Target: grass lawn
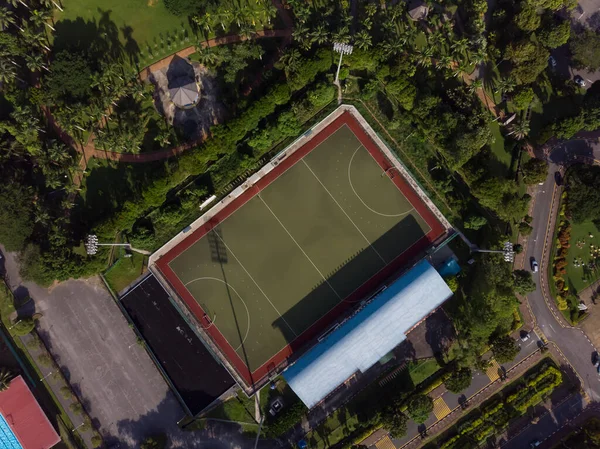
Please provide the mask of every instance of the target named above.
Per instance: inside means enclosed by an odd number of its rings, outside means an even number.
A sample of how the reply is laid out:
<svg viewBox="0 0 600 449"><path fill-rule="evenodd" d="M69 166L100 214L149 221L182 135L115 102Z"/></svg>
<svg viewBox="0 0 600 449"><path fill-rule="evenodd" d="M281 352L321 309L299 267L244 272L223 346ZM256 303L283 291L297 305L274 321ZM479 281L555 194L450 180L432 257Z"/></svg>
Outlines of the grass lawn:
<svg viewBox="0 0 600 449"><path fill-rule="evenodd" d="M579 224L572 223L570 246L567 258L567 274L570 288L574 289L576 293L580 292L600 277L600 272L599 268L591 269L586 265L593 260L597 266L600 262L600 230L589 220Z"/></svg>
<svg viewBox="0 0 600 449"><path fill-rule="evenodd" d="M162 0L62 0L64 12L57 11L55 17L57 33L63 33L67 36L72 35L73 39L78 39L82 35L88 35L95 30L100 32L104 29L118 37L126 49L136 50L143 50L145 56L148 45L152 48L154 56L142 62L150 63L181 49L194 44L196 40L186 17L176 16L167 11Z"/></svg>
<svg viewBox="0 0 600 449"><path fill-rule="evenodd" d="M408 368L410 376L415 386L418 385L440 369L441 367L434 358L411 362Z"/></svg>
<svg viewBox="0 0 600 449"><path fill-rule="evenodd" d="M332 414L319 426L306 434L305 439L309 444L309 447L319 449L325 449L332 446L354 431L359 423L359 419L355 414L351 414L346 407L337 410Z"/></svg>
<svg viewBox="0 0 600 449"><path fill-rule="evenodd" d="M147 256L133 252L130 258L121 256L113 266L103 275L113 291L117 293L125 288L141 275L145 270L146 265L145 261Z"/></svg>
<svg viewBox="0 0 600 449"><path fill-rule="evenodd" d="M493 167L497 167L496 171L502 171L496 174L500 176L505 176L507 171L510 169L512 159L512 155L506 150L505 146L505 142L500 130L500 126L497 121L490 123L490 129L494 137L495 141L491 146L492 152L497 159L501 164L493 164Z"/></svg>
<svg viewBox="0 0 600 449"><path fill-rule="evenodd" d="M424 32L420 32L416 35L415 40L415 46L419 51L427 46L427 38L425 33Z"/></svg>

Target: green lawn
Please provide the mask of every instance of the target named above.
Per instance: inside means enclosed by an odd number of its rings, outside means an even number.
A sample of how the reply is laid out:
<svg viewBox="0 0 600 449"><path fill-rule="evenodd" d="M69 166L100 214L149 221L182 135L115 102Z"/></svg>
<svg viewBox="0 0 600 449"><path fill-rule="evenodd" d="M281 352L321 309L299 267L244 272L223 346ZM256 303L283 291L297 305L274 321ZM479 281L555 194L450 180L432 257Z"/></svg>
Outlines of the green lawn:
<svg viewBox="0 0 600 449"><path fill-rule="evenodd" d="M332 414L319 426L306 434L305 439L309 444L309 447L317 449L325 449L330 447L337 443L356 429L359 422L357 415L350 413L346 407L337 410Z"/></svg>
<svg viewBox="0 0 600 449"><path fill-rule="evenodd" d="M490 129L495 140L491 147L492 152L497 159L501 164L494 164L493 167L498 167L496 171L501 171L501 173L497 173L498 176L505 176L507 171L510 169L512 159L512 155L506 150L505 146L505 142L500 130L500 126L497 121L490 123Z"/></svg>
<svg viewBox="0 0 600 449"><path fill-rule="evenodd" d="M569 287L575 289L575 293L580 292L600 277L600 269L591 269L587 266L589 262L595 261L596 265L600 264L600 230L590 221L586 221L580 224L572 223L572 228L570 244L567 260L567 274L570 285Z"/></svg>
<svg viewBox="0 0 600 449"><path fill-rule="evenodd" d="M441 367L434 358L413 362L411 362L409 366L409 373L414 385L418 385L440 369Z"/></svg>
<svg viewBox="0 0 600 449"><path fill-rule="evenodd" d="M125 257L121 256L113 266L106 272L104 276L109 285L114 292L117 293L129 285L142 274L146 264L145 262L146 256L134 252L131 257Z"/></svg>
<svg viewBox="0 0 600 449"><path fill-rule="evenodd" d="M64 12L57 11L55 18L57 31L56 36L63 35L65 39L86 39L89 35L107 33L108 39L118 36L126 51L137 52L142 49L144 54L140 59L144 62L150 63L178 50L194 44L196 40L186 17L176 17L167 11L162 0L62 0ZM153 56L146 55L148 46L152 49Z"/></svg>

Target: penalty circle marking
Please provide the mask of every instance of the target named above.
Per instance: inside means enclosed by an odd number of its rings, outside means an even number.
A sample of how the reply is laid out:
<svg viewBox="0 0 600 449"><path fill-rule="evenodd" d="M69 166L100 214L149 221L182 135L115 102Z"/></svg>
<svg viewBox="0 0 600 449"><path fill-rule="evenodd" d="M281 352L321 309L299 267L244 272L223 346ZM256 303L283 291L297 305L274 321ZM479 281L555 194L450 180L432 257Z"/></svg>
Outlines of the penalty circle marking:
<svg viewBox="0 0 600 449"><path fill-rule="evenodd" d="M348 165L348 180L352 190L355 195L366 208L372 212L378 215L389 218L400 217L410 214L414 209L412 206L408 211L400 213L394 214L388 214L379 212L368 206L355 189L351 179L351 169L354 157L359 150L362 146L356 149L351 158Z"/></svg>
<svg viewBox="0 0 600 449"><path fill-rule="evenodd" d="M201 277L192 280L183 285L187 288L188 285L193 283L197 281L206 280L214 280L222 283L231 288L240 300L244 306L246 311L247 317L247 323L248 323L246 332L242 341L239 346L234 350L237 351L242 347L246 340L248 336L250 328L250 317L249 310L245 302L242 298L240 294L235 290L235 288L228 283L220 279L212 277ZM211 324L214 324L214 319ZM215 317L216 320L216 314Z"/></svg>

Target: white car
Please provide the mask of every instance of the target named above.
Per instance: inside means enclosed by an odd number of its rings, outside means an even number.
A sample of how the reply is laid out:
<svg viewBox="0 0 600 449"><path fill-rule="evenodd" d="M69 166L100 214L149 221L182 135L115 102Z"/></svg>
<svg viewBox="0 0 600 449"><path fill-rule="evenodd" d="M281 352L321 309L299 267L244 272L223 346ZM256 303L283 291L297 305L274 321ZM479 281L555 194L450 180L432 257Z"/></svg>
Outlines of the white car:
<svg viewBox="0 0 600 449"><path fill-rule="evenodd" d="M580 76L578 75L574 77L574 82L582 88L586 86L586 81Z"/></svg>
<svg viewBox="0 0 600 449"><path fill-rule="evenodd" d="M557 62L555 58L552 56L550 56L549 59L549 63L551 67L551 68L555 68L557 66Z"/></svg>
<svg viewBox="0 0 600 449"><path fill-rule="evenodd" d="M536 260L534 259L532 259L531 264L531 268L533 273L537 273L539 269L539 266Z"/></svg>

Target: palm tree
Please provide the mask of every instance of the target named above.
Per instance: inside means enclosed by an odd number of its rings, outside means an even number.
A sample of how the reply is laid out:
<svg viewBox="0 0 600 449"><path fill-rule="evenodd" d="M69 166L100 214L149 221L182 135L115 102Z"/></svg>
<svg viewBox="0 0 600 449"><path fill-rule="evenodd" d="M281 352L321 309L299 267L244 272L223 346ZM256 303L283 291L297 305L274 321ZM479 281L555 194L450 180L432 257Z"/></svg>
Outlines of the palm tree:
<svg viewBox="0 0 600 449"><path fill-rule="evenodd" d="M504 94L504 93L508 93L513 92L516 86L516 84L514 80L510 77L504 77L506 78L501 78L497 85L495 90L500 92Z"/></svg>
<svg viewBox="0 0 600 449"><path fill-rule="evenodd" d="M232 18L232 14L230 10L225 7L218 7L216 15L216 19L220 24L224 32L226 29L226 25L229 26L231 22Z"/></svg>
<svg viewBox="0 0 600 449"><path fill-rule="evenodd" d="M310 35L311 41L320 45L326 42L329 38L329 34L325 25L323 24L319 24L313 31Z"/></svg>
<svg viewBox="0 0 600 449"><path fill-rule="evenodd" d="M335 33L334 32L332 37L334 42L336 42L345 44L349 43L350 39L349 32L349 28L346 26L342 26Z"/></svg>
<svg viewBox="0 0 600 449"><path fill-rule="evenodd" d="M203 15L199 16L193 16L192 18L193 22L205 31L207 35L211 32L212 22L212 18L208 12Z"/></svg>
<svg viewBox="0 0 600 449"><path fill-rule="evenodd" d="M43 56L39 53L32 54L26 54L25 56L26 64L28 68L31 72L36 72L42 69L48 70L44 63Z"/></svg>
<svg viewBox="0 0 600 449"><path fill-rule="evenodd" d="M439 58L437 66L444 69L451 69L453 65L453 62L451 57L447 55L444 55Z"/></svg>
<svg viewBox="0 0 600 449"><path fill-rule="evenodd" d="M377 4L373 3L368 3L365 7L365 11L368 17L372 18L377 12L378 10Z"/></svg>
<svg viewBox="0 0 600 449"><path fill-rule="evenodd" d="M212 66L216 65L219 59L217 54L209 47L197 46L196 49L198 60L202 65L207 66Z"/></svg>
<svg viewBox="0 0 600 449"><path fill-rule="evenodd" d="M399 54L404 50L405 44L402 38L396 36L393 40L389 40L383 43L382 47L384 52L387 57L395 56Z"/></svg>
<svg viewBox="0 0 600 449"><path fill-rule="evenodd" d="M288 80L299 68L301 59L301 55L297 49L291 48L283 54L279 61L278 65L282 66Z"/></svg>
<svg viewBox="0 0 600 449"><path fill-rule="evenodd" d="M427 47L417 54L417 63L422 66L426 68L432 66L433 47Z"/></svg>
<svg viewBox="0 0 600 449"><path fill-rule="evenodd" d="M4 83L8 84L14 81L16 77L16 67L5 58L0 58L0 84L4 84Z"/></svg>
<svg viewBox="0 0 600 449"><path fill-rule="evenodd" d="M171 133L169 129L161 129L154 139L154 141L158 142L162 148L166 147L172 143L170 141L171 137Z"/></svg>
<svg viewBox="0 0 600 449"><path fill-rule="evenodd" d="M483 82L480 78L473 80L473 82L472 83L468 85L468 88L471 93L474 93L479 89L483 88Z"/></svg>
<svg viewBox="0 0 600 449"><path fill-rule="evenodd" d="M56 31L54 27L48 23L52 16L51 12L47 10L41 9L43 10L34 9L36 10L31 11L30 21L37 25L45 25L54 31Z"/></svg>
<svg viewBox="0 0 600 449"><path fill-rule="evenodd" d="M513 123L512 130L508 135L513 135L514 138L518 140L523 140L529 134L530 130L529 122L525 121L524 121Z"/></svg>
<svg viewBox="0 0 600 449"><path fill-rule="evenodd" d="M8 389L9 386L11 381L14 377L14 375L8 368L4 367L3 367L1 368L0 369L0 391L4 391Z"/></svg>
<svg viewBox="0 0 600 449"><path fill-rule="evenodd" d="M366 30L362 30L356 34L355 38L355 42L354 42L357 47L362 50L368 50L372 45L372 39L370 33Z"/></svg>
<svg viewBox="0 0 600 449"><path fill-rule="evenodd" d="M6 28L11 24L15 24L15 19L14 14L12 11L5 7L0 7L0 30L2 30Z"/></svg>
<svg viewBox="0 0 600 449"><path fill-rule="evenodd" d="M465 75L463 74L468 74L469 66L469 65L464 62L460 61L454 66L453 74L455 77L459 77Z"/></svg>
<svg viewBox="0 0 600 449"><path fill-rule="evenodd" d="M454 53L458 55L464 55L466 52L468 48L469 44L467 39L461 39L456 41L452 44L451 48Z"/></svg>

